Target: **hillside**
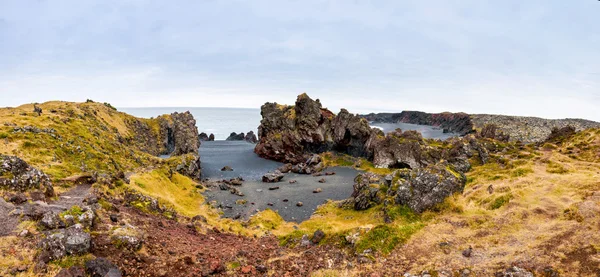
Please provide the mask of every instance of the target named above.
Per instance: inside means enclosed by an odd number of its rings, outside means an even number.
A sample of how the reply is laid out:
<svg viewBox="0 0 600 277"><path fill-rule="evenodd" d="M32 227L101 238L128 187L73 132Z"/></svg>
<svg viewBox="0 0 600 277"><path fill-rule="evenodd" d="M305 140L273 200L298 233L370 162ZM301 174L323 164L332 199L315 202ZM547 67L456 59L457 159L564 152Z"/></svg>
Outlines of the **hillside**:
<svg viewBox="0 0 600 277"><path fill-rule="evenodd" d="M364 120L344 110L337 114L321 108L319 103L301 94L295 107L267 103L257 152L265 157L293 163L297 170L319 170L310 160L320 160L323 166L350 166L361 171L354 184L354 193L345 200L328 202L319 207L310 219L300 223L286 222L273 210L268 209L257 213L248 220L221 219L223 206L205 200L203 192L219 188L220 180L201 180L196 119L185 113L143 120L117 111L107 104L55 102L0 109L0 181L19 184L0 188L0 219L5 223L0 228L0 276L82 276L74 273L85 271L91 276L112 270L126 276L591 276L598 274L600 247L600 129L587 129L573 133L567 132L546 143L533 144L499 141L476 134L444 141L422 138L417 132L393 132L386 135L368 128ZM61 240L61 236L81 239L84 243L73 246ZM45 195L39 190L53 185L54 195ZM411 197L416 193L428 201ZM66 244L66 250L52 246ZM236 205L252 205L241 201Z"/></svg>

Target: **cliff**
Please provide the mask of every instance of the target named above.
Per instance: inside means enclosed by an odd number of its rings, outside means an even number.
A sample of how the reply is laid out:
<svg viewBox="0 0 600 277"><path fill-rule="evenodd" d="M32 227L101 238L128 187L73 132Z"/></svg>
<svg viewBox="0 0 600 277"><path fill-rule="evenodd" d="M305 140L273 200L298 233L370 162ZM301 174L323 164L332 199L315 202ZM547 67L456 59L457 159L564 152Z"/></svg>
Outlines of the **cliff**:
<svg viewBox="0 0 600 277"><path fill-rule="evenodd" d="M137 118L118 111L108 104L89 102L84 103L54 102L24 105L14 108L0 108L0 154L17 156L46 173L56 180L80 173L113 174L129 171L162 163L158 155L192 155L197 167L199 163L199 147L198 134L193 116L188 112L161 116L154 119ZM193 178L200 178L199 166L193 173Z"/></svg>
<svg viewBox="0 0 600 277"><path fill-rule="evenodd" d="M395 123L405 123L434 126L439 127L448 132L457 133L461 135L465 135L473 132L473 123L471 120L469 115L465 113L451 113L447 112L441 113L428 113L416 111L404 111L400 113L384 113L361 115L370 122Z"/></svg>

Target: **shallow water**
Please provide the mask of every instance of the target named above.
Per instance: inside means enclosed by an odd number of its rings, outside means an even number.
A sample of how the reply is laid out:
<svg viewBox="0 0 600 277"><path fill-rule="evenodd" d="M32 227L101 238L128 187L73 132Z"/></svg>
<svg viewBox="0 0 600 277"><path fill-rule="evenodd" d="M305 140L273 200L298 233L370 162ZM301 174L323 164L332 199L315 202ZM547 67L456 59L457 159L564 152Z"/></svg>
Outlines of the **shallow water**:
<svg viewBox="0 0 600 277"><path fill-rule="evenodd" d="M455 133L444 133L442 129L436 127L425 125L421 125L405 123L370 123L370 126L378 128L384 131L386 134L398 128L402 130L402 131L413 130L420 132L423 136L425 138L439 139L444 140L453 137L460 136Z"/></svg>
<svg viewBox="0 0 600 277"><path fill-rule="evenodd" d="M260 158L252 151L255 145L242 141L216 141L212 142L202 142L200 150L201 156L203 177L213 179L228 179L240 176L246 180L243 185L235 187L246 195L242 197L232 194L228 191L223 191L218 188L206 191L205 195L209 201L215 201L221 206L225 217L232 217L239 215L243 218L247 218L258 210L272 209L277 211L285 220L300 222L309 218L319 205L325 203L328 199L335 200L342 200L350 197L353 190L354 177L360 172L352 168L332 168L324 170L337 173L331 176L321 176L303 175L291 173L285 175L284 179L278 183L263 183L261 179L263 174L281 167L281 163ZM219 170L226 165L230 166L235 170L230 172ZM238 199L244 199L248 202L243 205L235 204ZM322 193L312 193L315 188L322 188ZM303 207L297 207L296 202L303 202ZM288 180L296 180L298 183L290 184ZM318 183L321 178L326 179L325 183ZM276 190L269 190L270 187L280 187ZM285 198L288 202L282 202ZM274 206L268 206L270 202Z"/></svg>

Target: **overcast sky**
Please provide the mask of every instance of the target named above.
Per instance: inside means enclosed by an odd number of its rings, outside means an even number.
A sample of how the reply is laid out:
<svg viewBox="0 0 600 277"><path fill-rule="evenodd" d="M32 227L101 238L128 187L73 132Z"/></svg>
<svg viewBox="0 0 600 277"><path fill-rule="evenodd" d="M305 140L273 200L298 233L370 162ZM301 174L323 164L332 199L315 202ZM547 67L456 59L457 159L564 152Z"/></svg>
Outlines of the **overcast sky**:
<svg viewBox="0 0 600 277"><path fill-rule="evenodd" d="M552 118L577 117L600 121L600 1L592 0L460 0L294 1L272 0L223 1L211 0L177 1L92 0L54 1L0 0L0 106L15 106L25 103L52 100L84 101L88 98L122 107L181 106L192 107L258 107L265 102L293 103L297 94L306 92L333 110L345 107L353 112L417 110L530 115Z"/></svg>

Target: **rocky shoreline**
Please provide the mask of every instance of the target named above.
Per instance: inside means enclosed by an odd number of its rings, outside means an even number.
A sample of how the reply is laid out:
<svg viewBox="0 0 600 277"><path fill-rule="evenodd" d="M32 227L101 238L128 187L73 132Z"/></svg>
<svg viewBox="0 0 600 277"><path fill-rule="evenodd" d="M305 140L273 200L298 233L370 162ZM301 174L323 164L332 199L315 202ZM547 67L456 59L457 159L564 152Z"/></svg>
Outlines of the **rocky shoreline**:
<svg viewBox="0 0 600 277"><path fill-rule="evenodd" d="M140 119L118 112L108 104L53 102L0 110L0 145L0 215L0 260L8 262L0 270L2 276L307 276L337 276L341 274L380 276L524 276L591 275L598 264L593 258L599 252L589 245L599 241L597 215L600 210L600 192L594 191L600 151L600 130L586 128L598 126L595 122L579 120L548 120L499 116L412 112L359 116L342 109L336 115L305 94L299 95L294 105L264 104L258 138L252 133L231 133L230 141L212 142L209 135L197 131L195 118L189 113L175 113L152 119ZM396 130L385 133L369 126L368 120L427 124L464 135L441 140L424 138L419 132ZM206 164L220 169L205 171L220 178L202 179L201 142L216 147L222 142L244 148L251 154L212 152ZM259 170L272 169L250 180L237 176L246 162ZM239 164L222 164L232 157L239 158ZM524 145L513 140L545 143ZM535 231L545 235L530 236Z"/></svg>
<svg viewBox="0 0 600 277"><path fill-rule="evenodd" d="M600 123L588 120L580 119L547 119L532 117L480 114L452 113L447 112L443 113L429 113L414 111L404 111L400 113L373 113L360 116L371 122L394 123L406 123L435 126L443 128L445 132L451 132L464 135L483 130L486 126L491 125L506 136L509 141L519 141L525 143L535 143L542 142L547 139L553 129L571 126L579 131L591 128L600 128Z"/></svg>

